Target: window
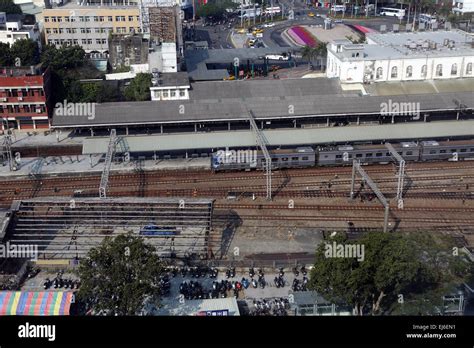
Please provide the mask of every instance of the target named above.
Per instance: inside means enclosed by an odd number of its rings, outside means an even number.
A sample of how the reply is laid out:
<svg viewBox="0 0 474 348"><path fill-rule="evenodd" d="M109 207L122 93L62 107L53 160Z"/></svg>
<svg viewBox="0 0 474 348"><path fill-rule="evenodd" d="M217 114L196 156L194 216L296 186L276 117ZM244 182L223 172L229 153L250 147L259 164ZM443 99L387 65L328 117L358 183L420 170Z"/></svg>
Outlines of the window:
<svg viewBox="0 0 474 348"><path fill-rule="evenodd" d="M125 16L116 16L115 19L117 22L125 22Z"/></svg>
<svg viewBox="0 0 474 348"><path fill-rule="evenodd" d="M101 39L96 39L96 44L101 44Z"/></svg>
<svg viewBox="0 0 474 348"><path fill-rule="evenodd" d="M78 39L73 39L73 43L74 45L78 45Z"/></svg>
<svg viewBox="0 0 474 348"><path fill-rule="evenodd" d="M64 33L64 29L63 28L59 28L58 30L59 34L63 34Z"/></svg>
<svg viewBox="0 0 474 348"><path fill-rule="evenodd" d="M129 31L131 33L135 32L135 30L132 26L131 28L130 26Z"/></svg>
<svg viewBox="0 0 474 348"><path fill-rule="evenodd" d="M54 34L58 34L58 29L57 28L53 28L53 32Z"/></svg>
<svg viewBox="0 0 474 348"><path fill-rule="evenodd" d="M179 92L180 97L184 97L185 95L185 90L183 89L182 88Z"/></svg>
<svg viewBox="0 0 474 348"><path fill-rule="evenodd" d="M443 154L447 152L448 151L444 150L440 150L440 152L438 153Z"/></svg>
<svg viewBox="0 0 474 348"><path fill-rule="evenodd" d="M381 157L382 155L382 153L381 152L377 152L376 155L376 157Z"/></svg>
<svg viewBox="0 0 474 348"><path fill-rule="evenodd" d="M133 21L133 16L128 16L128 21Z"/></svg>
<svg viewBox="0 0 474 348"><path fill-rule="evenodd" d="M46 31L47 34L51 34L51 29L47 28Z"/></svg>
<svg viewBox="0 0 474 348"><path fill-rule="evenodd" d="M81 33L86 33L86 28L81 28Z"/></svg>
<svg viewBox="0 0 474 348"><path fill-rule="evenodd" d="M436 154L436 150L430 150L430 154Z"/></svg>
<svg viewBox="0 0 474 348"><path fill-rule="evenodd" d="M366 157L371 157L374 155L371 153L366 153Z"/></svg>
<svg viewBox="0 0 474 348"><path fill-rule="evenodd" d="M451 70L451 75L457 75L457 69L458 71L457 66L457 65L455 62L453 65L452 63Z"/></svg>
<svg viewBox="0 0 474 348"><path fill-rule="evenodd" d="M472 75L472 68L473 64L472 63L468 63L466 67L466 75Z"/></svg>
<svg viewBox="0 0 474 348"><path fill-rule="evenodd" d="M84 16L79 16L79 22L84 22L85 20L84 21Z"/></svg>
<svg viewBox="0 0 474 348"><path fill-rule="evenodd" d="M306 156L302 157L303 162L304 161L307 161L309 158Z"/></svg>
<svg viewBox="0 0 474 348"><path fill-rule="evenodd" d="M176 95L176 91L172 90L170 93L171 97L175 97Z"/></svg>
<svg viewBox="0 0 474 348"><path fill-rule="evenodd" d="M436 76L441 77L443 76L442 65L443 64L438 64L436 67Z"/></svg>
<svg viewBox="0 0 474 348"><path fill-rule="evenodd" d="M52 39L48 39L48 44L51 45L53 44L53 40Z"/></svg>
<svg viewBox="0 0 474 348"><path fill-rule="evenodd" d="M297 157L292 157L291 160L293 161L297 161L300 159Z"/></svg>
<svg viewBox="0 0 474 348"><path fill-rule="evenodd" d="M338 159L342 158L342 155L336 155L336 159Z"/></svg>
<svg viewBox="0 0 474 348"><path fill-rule="evenodd" d="M65 22L70 22L70 17L66 17L68 16L64 17Z"/></svg>
<svg viewBox="0 0 474 348"><path fill-rule="evenodd" d="M50 22L50 20L49 16L45 16L47 17L44 17L44 22Z"/></svg>
<svg viewBox="0 0 474 348"><path fill-rule="evenodd" d="M166 98L168 97L168 91L163 91L163 97Z"/></svg>
<svg viewBox="0 0 474 348"><path fill-rule="evenodd" d="M406 77L408 78L412 77L413 72L413 68L412 66L408 66L406 69Z"/></svg>
<svg viewBox="0 0 474 348"><path fill-rule="evenodd" d="M87 44L90 44L88 45L92 44L92 39L87 39Z"/></svg>
<svg viewBox="0 0 474 348"><path fill-rule="evenodd" d="M58 22L62 22L62 17L60 16L58 16L57 19Z"/></svg>
<svg viewBox="0 0 474 348"><path fill-rule="evenodd" d="M407 151L406 154L408 156L413 155L413 151Z"/></svg>
<svg viewBox="0 0 474 348"><path fill-rule="evenodd" d="M460 152L467 152L467 149L460 149Z"/></svg>
<svg viewBox="0 0 474 348"><path fill-rule="evenodd" d="M356 154L356 158L361 158L364 156L361 154Z"/></svg>
<svg viewBox="0 0 474 348"><path fill-rule="evenodd" d="M376 74L376 79L381 79L383 74L383 70L380 66L378 69L377 67Z"/></svg>
<svg viewBox="0 0 474 348"><path fill-rule="evenodd" d="M107 17L109 22L112 22L113 20L113 16L109 16Z"/></svg>
<svg viewBox="0 0 474 348"><path fill-rule="evenodd" d="M92 17L86 16L84 17L85 21L85 22L89 22L94 18Z"/></svg>
<svg viewBox="0 0 474 348"><path fill-rule="evenodd" d="M421 69L421 76L422 78L426 78L427 74L427 65L423 65Z"/></svg>
<svg viewBox="0 0 474 348"><path fill-rule="evenodd" d="M52 16L51 19L52 22L57 22L57 17L56 16Z"/></svg>
<svg viewBox="0 0 474 348"><path fill-rule="evenodd" d="M97 16L93 16L93 20L94 22L98 22L99 21L99 17Z"/></svg>
<svg viewBox="0 0 474 348"><path fill-rule="evenodd" d="M397 78L398 72L398 71L397 67L392 67L391 72L391 78Z"/></svg>
<svg viewBox="0 0 474 348"><path fill-rule="evenodd" d="M457 149L452 149L450 150L452 154L453 153L457 152Z"/></svg>
<svg viewBox="0 0 474 348"><path fill-rule="evenodd" d="M288 161L288 159L289 158L285 157L280 160L284 161Z"/></svg>
<svg viewBox="0 0 474 348"><path fill-rule="evenodd" d="M99 16L99 20L100 22L104 22L104 16Z"/></svg>
<svg viewBox="0 0 474 348"><path fill-rule="evenodd" d="M86 43L87 45L87 40L85 39L81 39L81 43L85 45Z"/></svg>

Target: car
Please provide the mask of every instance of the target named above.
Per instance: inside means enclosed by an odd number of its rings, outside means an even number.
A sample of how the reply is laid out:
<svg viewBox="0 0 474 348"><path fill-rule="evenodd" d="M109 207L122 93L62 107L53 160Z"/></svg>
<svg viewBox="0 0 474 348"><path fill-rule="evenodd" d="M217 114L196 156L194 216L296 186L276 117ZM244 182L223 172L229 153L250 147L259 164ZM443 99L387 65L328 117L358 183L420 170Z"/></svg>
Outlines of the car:
<svg viewBox="0 0 474 348"><path fill-rule="evenodd" d="M313 17L316 15L312 12L311 12L309 13L308 14L309 17Z"/></svg>
<svg viewBox="0 0 474 348"><path fill-rule="evenodd" d="M267 28L274 27L275 25L275 23L266 23L262 25L262 27Z"/></svg>
<svg viewBox="0 0 474 348"><path fill-rule="evenodd" d="M265 57L266 59L271 60L288 61L289 59L289 55L285 53L281 53L283 54L267 54Z"/></svg>

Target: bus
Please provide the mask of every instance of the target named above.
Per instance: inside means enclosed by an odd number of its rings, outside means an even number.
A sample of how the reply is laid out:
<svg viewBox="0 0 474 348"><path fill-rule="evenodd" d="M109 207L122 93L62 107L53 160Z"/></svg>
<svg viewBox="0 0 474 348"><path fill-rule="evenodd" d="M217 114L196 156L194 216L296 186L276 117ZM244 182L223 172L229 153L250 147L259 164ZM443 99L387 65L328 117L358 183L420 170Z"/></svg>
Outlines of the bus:
<svg viewBox="0 0 474 348"><path fill-rule="evenodd" d="M385 7L380 9L380 15L382 16L386 16L403 17L405 16L405 9L389 8L385 8Z"/></svg>
<svg viewBox="0 0 474 348"><path fill-rule="evenodd" d="M419 22L419 23L432 24L433 24L437 22L436 17L428 14L420 14L418 18Z"/></svg>
<svg viewBox="0 0 474 348"><path fill-rule="evenodd" d="M275 7L266 7L264 11L264 14L267 15L273 14L277 14L281 13L281 8L277 6Z"/></svg>

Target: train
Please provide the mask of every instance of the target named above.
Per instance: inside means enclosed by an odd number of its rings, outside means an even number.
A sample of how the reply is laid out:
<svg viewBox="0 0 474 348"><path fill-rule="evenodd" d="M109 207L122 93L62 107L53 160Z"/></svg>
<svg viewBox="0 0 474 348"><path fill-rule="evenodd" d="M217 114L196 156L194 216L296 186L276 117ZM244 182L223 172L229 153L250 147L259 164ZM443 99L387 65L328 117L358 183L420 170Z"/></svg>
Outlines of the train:
<svg viewBox="0 0 474 348"><path fill-rule="evenodd" d="M332 166L351 165L354 159L363 164L369 164L373 163L384 164L394 160L384 143L376 145L348 145L315 147L307 146L288 149L268 150L272 163L272 169L301 168L319 166ZM429 140L418 142L401 142L392 144L395 150L407 161L427 161L448 160L452 161L465 160L474 160L474 140L439 141ZM251 150L227 150L221 150L213 153L211 157L211 167L213 171L244 170L263 169L265 165L265 157L261 151Z"/></svg>

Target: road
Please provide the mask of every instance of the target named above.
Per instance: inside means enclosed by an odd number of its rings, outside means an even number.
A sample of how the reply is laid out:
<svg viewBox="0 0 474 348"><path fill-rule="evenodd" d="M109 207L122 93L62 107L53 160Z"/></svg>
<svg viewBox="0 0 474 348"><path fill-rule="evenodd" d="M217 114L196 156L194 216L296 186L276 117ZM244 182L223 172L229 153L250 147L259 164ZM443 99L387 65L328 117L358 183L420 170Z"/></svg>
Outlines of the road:
<svg viewBox="0 0 474 348"><path fill-rule="evenodd" d="M287 14L292 8L294 15L294 19L276 22L274 27L265 29L262 40L267 47L292 47L282 38L281 33L286 29L295 25L323 25L324 21L324 16L328 14L328 9L322 8L308 8L303 1L294 0L294 6L291 0L275 0L275 5L283 6ZM233 48L232 42L230 36L233 27L240 24L240 18L234 18L222 24L211 26L210 25L204 26L202 21L198 20L194 29L187 30L185 34L185 40L207 41L210 49L218 49ZM391 30L393 25L399 23L398 19L394 17L382 17L362 19L354 19L348 14L342 21L347 24L358 24L379 31L381 25L386 25L387 30ZM309 12L320 15L322 17L308 17ZM257 19L256 23L258 26L259 22Z"/></svg>

